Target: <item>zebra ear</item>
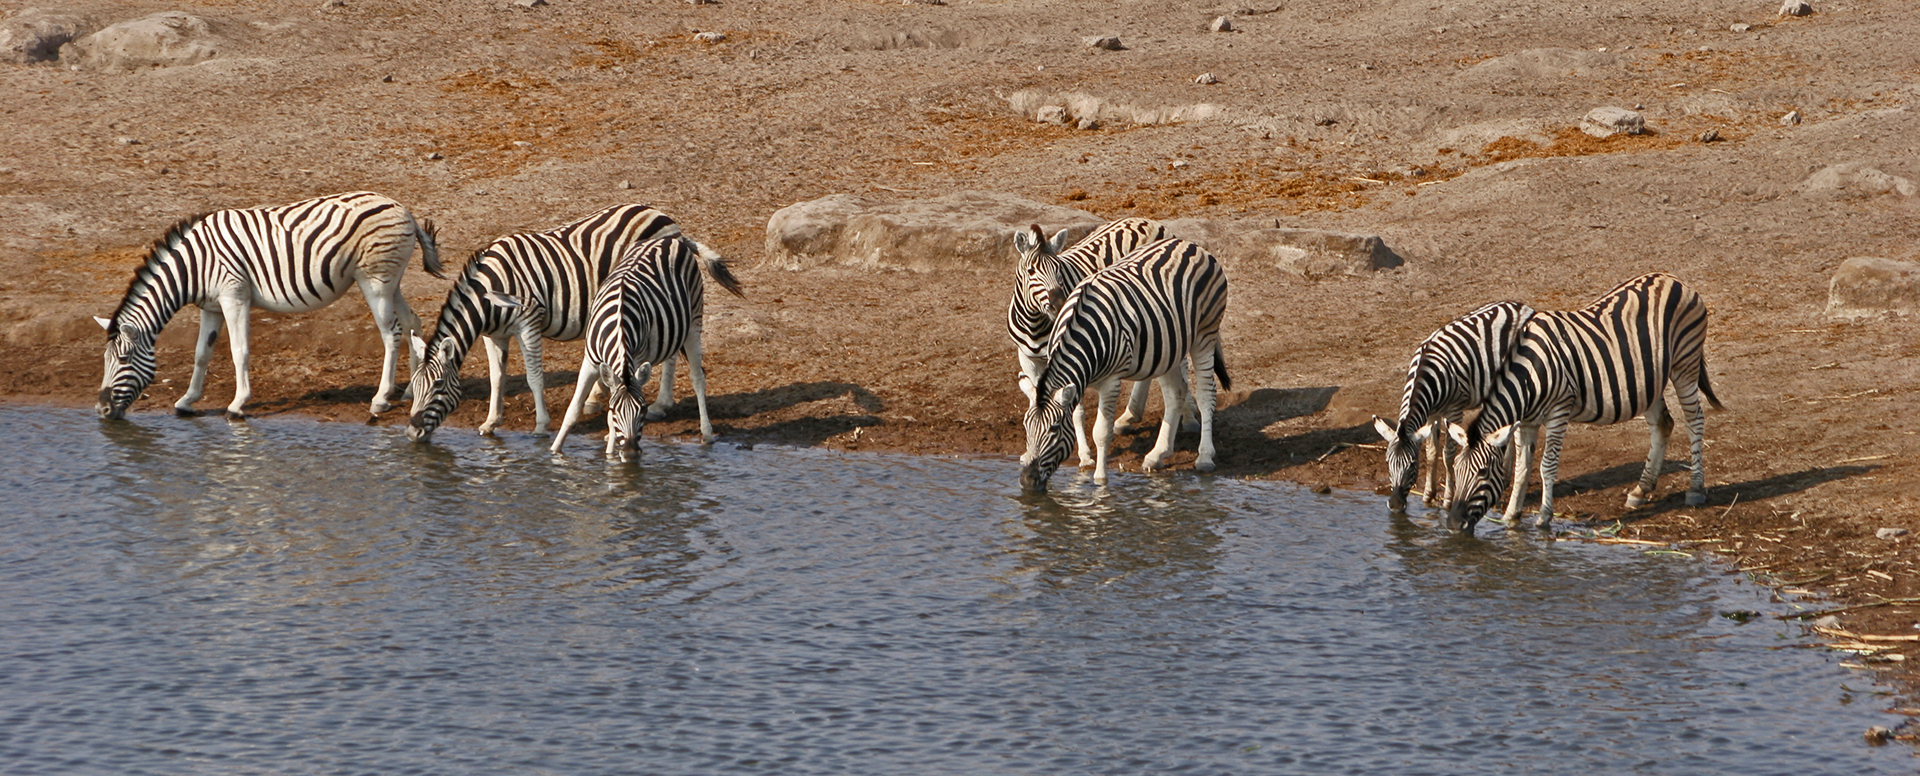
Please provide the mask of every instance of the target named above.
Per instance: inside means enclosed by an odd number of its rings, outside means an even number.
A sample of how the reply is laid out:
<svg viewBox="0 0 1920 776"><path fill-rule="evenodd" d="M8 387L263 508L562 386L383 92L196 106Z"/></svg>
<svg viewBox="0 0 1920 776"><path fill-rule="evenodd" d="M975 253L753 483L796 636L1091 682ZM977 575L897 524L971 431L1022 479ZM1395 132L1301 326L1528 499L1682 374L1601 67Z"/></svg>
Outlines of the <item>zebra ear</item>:
<svg viewBox="0 0 1920 776"><path fill-rule="evenodd" d="M1486 439L1487 443L1495 447L1505 445L1510 439L1516 424L1508 424L1491 433Z"/></svg>
<svg viewBox="0 0 1920 776"><path fill-rule="evenodd" d="M1448 423L1447 428L1449 436L1459 445L1463 448L1468 447L1468 433L1466 429L1457 423Z"/></svg>
<svg viewBox="0 0 1920 776"><path fill-rule="evenodd" d="M1048 243L1048 252L1056 255L1062 252L1068 247L1071 241L1068 229L1061 229L1055 233Z"/></svg>
<svg viewBox="0 0 1920 776"><path fill-rule="evenodd" d="M425 359L427 346L427 342L416 334L410 335L410 346L409 351L411 358L411 362L416 370L421 366Z"/></svg>
<svg viewBox="0 0 1920 776"><path fill-rule="evenodd" d="M1016 251L1025 254L1033 252L1038 247L1034 237L1030 235L1026 229L1015 230L1013 237L1013 241Z"/></svg>
<svg viewBox="0 0 1920 776"><path fill-rule="evenodd" d="M1415 445L1419 445L1425 443L1433 434L1433 426L1429 424L1420 427L1410 438L1410 442Z"/></svg>
<svg viewBox="0 0 1920 776"><path fill-rule="evenodd" d="M488 292L484 297L490 302L497 306L507 309L517 309L523 306L520 300L513 295L496 292Z"/></svg>
<svg viewBox="0 0 1920 776"><path fill-rule="evenodd" d="M1069 387L1064 386L1055 390L1051 398L1051 402L1056 405L1062 406L1066 406L1076 398L1073 393L1073 390Z"/></svg>
<svg viewBox="0 0 1920 776"><path fill-rule="evenodd" d="M1385 440L1389 442L1395 441L1397 434L1396 429L1384 419L1376 415L1373 418L1373 425L1378 434Z"/></svg>
<svg viewBox="0 0 1920 776"><path fill-rule="evenodd" d="M451 338L446 338L439 341L437 355L450 364L454 356L455 344Z"/></svg>

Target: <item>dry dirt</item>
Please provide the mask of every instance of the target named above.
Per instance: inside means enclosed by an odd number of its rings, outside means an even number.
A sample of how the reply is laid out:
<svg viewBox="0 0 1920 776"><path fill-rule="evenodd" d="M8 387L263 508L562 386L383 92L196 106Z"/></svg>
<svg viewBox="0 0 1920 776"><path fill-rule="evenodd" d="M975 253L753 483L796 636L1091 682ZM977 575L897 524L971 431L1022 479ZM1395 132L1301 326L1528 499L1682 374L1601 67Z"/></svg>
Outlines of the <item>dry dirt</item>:
<svg viewBox="0 0 1920 776"><path fill-rule="evenodd" d="M182 215L366 188L392 196L439 223L450 265L496 234L553 226L616 201L651 201L733 259L749 298L709 295L708 366L721 444L771 443L940 454L1016 455L1022 445L1013 353L1001 323L1011 272L778 271L762 264L764 222L780 206L838 192L916 197L963 189L995 190L1115 216L1238 218L1382 235L1408 264L1376 275L1310 283L1256 270L1234 274L1224 338L1237 389L1222 412L1220 475L1375 490L1385 474L1369 418L1393 412L1410 348L1435 327L1482 302L1513 297L1546 309L1574 307L1642 271L1669 271L1698 289L1713 309L1707 360L1726 411L1708 414L1709 504L1685 507L1680 463L1670 462L1662 501L1628 513L1620 504L1646 450L1644 424L1571 429L1563 464L1562 525L1709 552L1812 608L1842 607L1845 628L1878 636L1920 634L1920 573L1920 471L1914 458L1920 323L1906 317L1840 324L1824 317L1828 275L1847 257L1916 258L1917 198L1797 190L1813 170L1851 160L1920 180L1920 18L1904 0L1820 2L1813 17L1777 19L1768 0L1635 0L1607 3L1270 0L1256 7L1187 2L825 0L619 3L560 0L530 9L494 2L79 2L63 5L114 20L179 9L232 22L233 46L205 65L113 75L50 65L0 66L0 108L9 137L0 165L1 392L21 400L88 404L99 383L99 332L86 316L111 310L147 243ZM309 316L254 316L253 412L365 421L380 352L363 305L355 298ZM1117 111L1091 131L1039 124L1010 107L1020 90L1095 95ZM186 382L193 316L163 337L159 380L135 412L165 410ZM1597 141L1571 130L1591 107L1640 107L1653 134ZM565 407L579 348L549 345L549 404ZM415 309L430 320L447 285L416 270L405 285ZM1200 104L1215 106L1209 119L1160 125L1124 121ZM696 426L686 400L650 432L687 437ZM519 382L505 433L529 433L532 402ZM218 357L204 409L228 401L232 367ZM468 402L443 434L475 426L485 402ZM1126 51L1089 50L1081 36L1118 34ZM1151 439L1127 439L1120 465L1133 470ZM1920 658L1920 644L1890 641L1893 654ZM1225 14L1238 31L1211 34L1207 22ZM1894 541L1875 538L1887 526L1917 531ZM725 32L722 43L695 42L695 31Z"/></svg>

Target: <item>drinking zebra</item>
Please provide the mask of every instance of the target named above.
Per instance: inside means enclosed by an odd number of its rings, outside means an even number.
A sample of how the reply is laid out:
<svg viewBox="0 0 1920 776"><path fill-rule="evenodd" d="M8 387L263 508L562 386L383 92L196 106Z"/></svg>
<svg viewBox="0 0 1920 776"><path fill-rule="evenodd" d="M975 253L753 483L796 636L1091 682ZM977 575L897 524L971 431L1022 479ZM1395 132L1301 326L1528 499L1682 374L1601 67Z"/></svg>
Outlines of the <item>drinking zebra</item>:
<svg viewBox="0 0 1920 776"><path fill-rule="evenodd" d="M1190 361L1196 377L1196 401L1201 429L1196 470L1209 472L1215 467L1212 428L1216 386L1230 389L1231 382L1224 363L1219 330L1226 309L1227 279L1218 261L1198 245L1174 237L1148 244L1114 265L1091 276L1072 291L1061 309L1048 351L1048 363L1036 382L1036 395L1023 419L1027 447L1022 459L1022 487L1041 492L1068 452L1072 413L1089 387L1098 395L1099 411L1092 435L1096 453L1094 482L1105 483L1107 454L1113 433L1113 412L1121 381L1158 380L1167 408L1181 407L1186 400L1185 365ZM1180 412L1164 412L1158 442L1145 458L1144 467L1155 470L1172 450Z"/></svg>
<svg viewBox="0 0 1920 776"><path fill-rule="evenodd" d="M1507 301L1487 304L1441 327L1419 344L1409 364L1397 423L1374 416L1374 428L1388 442L1385 455L1392 487L1388 505L1395 511L1405 510L1407 494L1420 473L1422 450L1428 467L1422 491L1426 505L1444 506L1452 490L1435 488L1437 481L1448 479L1450 468L1444 449L1443 422L1459 423L1464 411L1479 407L1510 358L1521 329L1534 310L1523 303Z"/></svg>
<svg viewBox="0 0 1920 776"><path fill-rule="evenodd" d="M501 237L474 253L450 290L430 339L415 339L416 367L412 382L414 398L408 436L417 441L426 440L463 399L459 370L476 338L486 344L491 389L489 415L478 430L489 435L501 424L504 387L503 361L510 338L518 340L536 413L535 430L543 433L549 425L541 351L543 339L570 341L584 336L593 295L614 265L633 245L651 239L681 236L679 225L667 215L647 205L631 204L610 207L550 231L521 233ZM671 363L662 369L662 385L671 385Z"/></svg>
<svg viewBox="0 0 1920 776"><path fill-rule="evenodd" d="M420 320L401 295L401 281L415 244L420 246L424 269L443 278L431 220L417 219L400 203L378 194L362 191L315 198L280 206L216 211L180 220L154 243L111 318L94 317L106 330L105 374L95 410L104 418L119 420L155 377L155 338L178 309L191 303L201 310L192 376L186 391L174 405L176 415L191 416L204 391L209 360L223 322L228 331L235 369L236 393L225 411L230 418L241 419L251 394L249 374L249 309L256 307L276 313L308 312L327 306L356 284L363 293L385 347L381 378L369 410L376 415L389 409L403 334L419 329Z"/></svg>
<svg viewBox="0 0 1920 776"><path fill-rule="evenodd" d="M672 404L670 372L665 371L655 404L642 409L642 391L654 365L670 365L676 355L685 355L699 413L702 444L711 444L714 436L707 409L701 344L704 293L701 266L729 293L744 297L740 284L720 257L682 237L646 241L632 246L604 281L593 300L583 364L568 410L550 448L558 454L570 429L580 417L589 390L597 384L605 386L608 429L605 455L618 457L624 464L634 452L645 421L662 418Z"/></svg>
<svg viewBox="0 0 1920 776"><path fill-rule="evenodd" d="M1100 226L1071 247L1066 247L1068 232L1063 229L1047 240L1038 224L1013 232L1013 243L1019 256L1018 269L1019 281L1008 307L1008 333L1016 346L1021 372L1018 386L1031 403L1035 393L1034 385L1047 363L1046 350L1058 312L1071 290L1087 277L1119 261L1136 248L1169 236L1161 223L1145 218L1124 218ZM1116 431L1124 431L1144 416L1147 393L1145 382L1132 384L1127 409L1116 422ZM1076 407L1073 418L1076 447L1081 467L1092 463L1092 455L1086 439L1084 406ZM1184 420L1192 410L1182 407Z"/></svg>
<svg viewBox="0 0 1920 776"><path fill-rule="evenodd" d="M1449 527L1470 531L1509 485L1500 457L1518 433L1517 461L1527 462L1541 426L1548 436L1540 462L1542 485L1540 526L1550 524L1560 446L1568 423L1613 424L1644 413L1650 430L1650 451L1641 478L1625 499L1627 508L1640 507L1654 491L1673 423L1662 395L1670 382L1685 414L1690 439L1691 475L1687 504L1705 502L1702 394L1717 410L1722 406L1712 391L1703 356L1708 310L1697 294L1669 275L1654 273L1630 280L1581 310L1536 312L1522 329L1513 354L1470 429L1452 423L1448 432L1463 448L1455 462L1453 498L1446 521ZM1517 498L1505 513L1511 527L1518 527L1521 509ZM1517 465L1512 485L1517 493L1525 489L1526 467Z"/></svg>

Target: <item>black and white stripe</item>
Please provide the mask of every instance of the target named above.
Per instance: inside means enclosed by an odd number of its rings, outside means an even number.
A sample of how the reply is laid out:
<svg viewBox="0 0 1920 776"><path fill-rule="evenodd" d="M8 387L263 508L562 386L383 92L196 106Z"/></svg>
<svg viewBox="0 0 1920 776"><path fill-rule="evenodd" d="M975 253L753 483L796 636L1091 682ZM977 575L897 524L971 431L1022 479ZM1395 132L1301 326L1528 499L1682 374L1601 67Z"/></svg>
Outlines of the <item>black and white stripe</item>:
<svg viewBox="0 0 1920 776"><path fill-rule="evenodd" d="M187 391L174 405L177 414L194 415L193 405L203 394L212 347L223 324L228 330L236 374L236 393L225 412L239 419L250 396L248 312L255 307L278 313L308 312L326 306L357 285L365 297L385 347L381 380L370 407L373 414L386 411L405 334L419 329L420 321L401 295L401 281L415 245L420 245L425 270L442 277L432 222L416 219L404 206L382 195L361 191L315 198L281 206L216 211L180 221L154 244L111 318L95 318L108 332L103 382L96 409L103 418L119 419L155 377L154 340L178 309L192 303L201 311L194 367Z"/></svg>
<svg viewBox="0 0 1920 776"><path fill-rule="evenodd" d="M682 236L679 226L671 217L647 205L631 204L608 207L572 223L547 231L502 236L473 254L442 306L432 338L415 342L414 402L408 435L416 441L428 438L464 398L459 378L461 364L477 338L486 344L491 392L488 417L478 430L488 435L501 424L504 383L503 361L510 339L518 339L536 412L535 431L544 432L549 425L541 351L543 338L569 342L585 335L593 295L616 262L634 245L647 240ZM663 383L671 383L671 365L662 372Z"/></svg>
<svg viewBox="0 0 1920 776"><path fill-rule="evenodd" d="M1392 489L1389 499L1390 508L1401 511L1420 470L1423 447L1427 464L1423 496L1429 506L1444 506L1446 490L1435 485L1450 472L1442 448L1447 438L1441 422L1458 423L1465 411L1479 407L1506 365L1518 341L1520 329L1535 311L1523 303L1509 301L1487 304L1441 327L1420 343L1409 363L1397 423L1375 416L1374 427L1387 443L1386 458Z"/></svg>
<svg viewBox="0 0 1920 776"><path fill-rule="evenodd" d="M1099 396L1099 413L1093 431L1096 454L1094 481L1105 483L1107 454L1113 433L1113 413L1121 381L1159 380L1165 407L1158 443L1145 457L1145 468L1156 469L1172 450L1187 389L1184 366L1190 361L1196 377L1195 396L1201 427L1196 470L1211 471L1215 466L1212 426L1216 387L1231 387L1222 355L1219 329L1227 305L1227 278L1217 259L1196 244L1175 238L1150 243L1109 268L1092 275L1072 291L1061 310L1048 350L1048 363L1036 384L1036 396L1023 420L1027 442L1021 481L1026 490L1041 491L1069 452L1072 414L1089 387Z"/></svg>
<svg viewBox="0 0 1920 776"><path fill-rule="evenodd" d="M683 237L644 241L630 248L596 292L589 320L585 356L574 395L550 449L558 454L568 433L579 418L592 385L605 386L608 428L606 454L627 462L634 451L645 421L662 418L672 403L671 372L665 371L655 404L643 409L641 392L654 365L670 365L676 355L685 354L698 409L703 444L711 444L714 435L707 411L701 340L704 306L704 288L701 266L727 291L743 297L741 288L721 257Z"/></svg>
<svg viewBox="0 0 1920 776"><path fill-rule="evenodd" d="M1670 383L1685 415L1690 438L1691 478L1686 503L1699 504L1705 501L1702 394L1716 409L1721 407L1711 388L1703 357L1708 311L1697 294L1669 275L1654 273L1628 281L1580 311L1537 311L1523 328L1513 354L1470 429L1452 424L1448 431L1463 448L1455 464L1453 497L1447 525L1469 531L1502 495L1509 478L1499 461L1517 434L1517 462L1529 460L1539 428L1548 435L1540 463L1542 486L1540 525L1550 523L1560 447L1568 422L1608 425L1645 413L1651 436L1648 459L1640 479L1625 500L1628 508L1640 506L1654 491L1672 424L1663 395ZM1514 500L1506 514L1511 528L1520 522L1519 498ZM1524 492L1526 468L1518 465L1512 488Z"/></svg>
<svg viewBox="0 0 1920 776"><path fill-rule="evenodd" d="M1069 231L1063 229L1047 240L1038 224L1013 232L1013 243L1019 257L1017 286L1008 306L1007 329L1016 347L1020 368L1019 388L1031 403L1036 384L1047 363L1046 351L1058 312L1071 291L1087 277L1121 260L1139 247L1170 236L1161 223L1146 218L1126 218L1103 224L1070 247L1065 247ZM1133 383L1126 411L1116 420L1116 430L1124 432L1144 415L1147 395L1145 383ZM1075 440L1081 466L1092 464L1092 455L1086 437L1083 406L1074 412Z"/></svg>

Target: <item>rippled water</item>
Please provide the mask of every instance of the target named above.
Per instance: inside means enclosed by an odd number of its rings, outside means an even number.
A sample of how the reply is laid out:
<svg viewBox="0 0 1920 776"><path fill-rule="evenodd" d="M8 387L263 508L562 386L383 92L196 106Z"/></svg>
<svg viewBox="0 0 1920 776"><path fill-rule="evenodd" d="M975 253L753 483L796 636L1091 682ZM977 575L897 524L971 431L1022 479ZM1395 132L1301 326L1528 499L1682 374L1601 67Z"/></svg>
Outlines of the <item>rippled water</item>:
<svg viewBox="0 0 1920 776"><path fill-rule="evenodd" d="M1105 493L1058 476L1054 498L1021 498L1014 462L644 442L640 467L608 466L590 440L556 460L530 435L494 441L457 431L414 446L397 430L269 417L247 424L150 416L104 425L84 411L0 404L0 499L0 769L7 773L1016 774L1551 773L1774 774L1911 772L1910 749L1865 747L1860 731L1889 721L1877 699L1849 695L1867 680L1802 644L1798 628L1766 619L1739 626L1720 611L1769 608L1764 593L1685 558L1520 536L1451 537L1427 521L1390 520L1377 496L1315 496L1286 485L1123 473Z"/></svg>

